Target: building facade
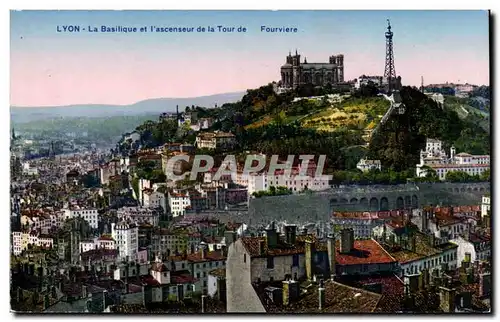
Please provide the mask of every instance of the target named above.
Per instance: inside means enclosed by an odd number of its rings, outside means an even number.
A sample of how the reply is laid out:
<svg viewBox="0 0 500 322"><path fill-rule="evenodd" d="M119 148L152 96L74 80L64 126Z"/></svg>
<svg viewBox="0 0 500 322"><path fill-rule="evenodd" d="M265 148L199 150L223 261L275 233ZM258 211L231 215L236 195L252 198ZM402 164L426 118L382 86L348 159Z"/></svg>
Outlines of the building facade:
<svg viewBox="0 0 500 322"><path fill-rule="evenodd" d="M320 63L308 63L305 57L303 62L300 61L301 57L296 51L295 55L289 54L286 58L286 63L282 66L280 71L281 75L281 86L285 88L296 88L301 85L310 84L317 86L324 86L328 84L333 85L344 82L344 58L343 54L330 56L328 62Z"/></svg>
<svg viewBox="0 0 500 322"><path fill-rule="evenodd" d="M123 259L127 258L127 255L130 260L134 260L136 258L138 250L138 229L137 225L133 224L121 223L117 224L113 223L111 225L112 234L112 238L116 241L116 246L119 251L119 257Z"/></svg>
<svg viewBox="0 0 500 322"><path fill-rule="evenodd" d="M456 149L452 146L450 149L450 157L447 156L440 140L432 139L427 139L426 148L420 152L420 162L416 167L416 175L419 177L426 177L429 168L435 171L440 180L446 180L446 174L451 171L457 171L464 172L471 176L480 175L485 171L490 169L490 155L473 155L466 153L462 153L456 154Z"/></svg>

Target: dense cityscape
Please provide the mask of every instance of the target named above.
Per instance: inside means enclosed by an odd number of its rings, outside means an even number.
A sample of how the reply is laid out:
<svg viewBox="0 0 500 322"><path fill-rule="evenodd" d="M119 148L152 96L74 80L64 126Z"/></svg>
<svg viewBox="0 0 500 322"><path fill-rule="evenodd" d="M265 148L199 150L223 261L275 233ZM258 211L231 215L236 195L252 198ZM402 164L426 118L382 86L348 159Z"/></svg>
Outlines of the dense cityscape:
<svg viewBox="0 0 500 322"><path fill-rule="evenodd" d="M89 135L87 128L62 133L11 131L11 214L10 301L12 310L19 313L461 313L490 313L492 292L490 166L490 86L454 83L424 84L424 76L420 87L404 86L404 75L396 75L392 27L388 20L385 33L386 53L381 53L380 68L385 74L345 80L344 54L333 54L326 62L312 63L291 50L277 70L277 80L257 89L248 90L238 102L221 102L213 107L190 105L144 119L111 143ZM289 178L267 162L260 171L247 173L246 156L278 157L277 166L292 166ZM217 175L227 155L235 156L237 173ZM204 171L198 171L200 154L210 156L215 162ZM287 155L313 155L307 163L297 158L287 163Z"/></svg>

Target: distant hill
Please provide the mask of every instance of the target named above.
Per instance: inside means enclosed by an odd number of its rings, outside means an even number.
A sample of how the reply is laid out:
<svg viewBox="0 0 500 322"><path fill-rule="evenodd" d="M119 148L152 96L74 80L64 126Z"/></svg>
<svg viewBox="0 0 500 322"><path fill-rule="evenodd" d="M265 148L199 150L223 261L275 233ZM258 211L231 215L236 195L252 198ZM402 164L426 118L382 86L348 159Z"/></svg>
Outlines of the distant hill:
<svg viewBox="0 0 500 322"><path fill-rule="evenodd" d="M185 107L193 105L208 107L212 107L226 103L236 102L242 98L245 92L235 92L207 96L188 98L160 98L144 100L129 105L84 104L61 106L37 107L27 107L11 106L11 122L16 123L24 123L41 120L64 117L79 117L83 116L90 117L106 117L122 115L137 115L170 112L175 112L177 104L179 106L179 110L184 111Z"/></svg>

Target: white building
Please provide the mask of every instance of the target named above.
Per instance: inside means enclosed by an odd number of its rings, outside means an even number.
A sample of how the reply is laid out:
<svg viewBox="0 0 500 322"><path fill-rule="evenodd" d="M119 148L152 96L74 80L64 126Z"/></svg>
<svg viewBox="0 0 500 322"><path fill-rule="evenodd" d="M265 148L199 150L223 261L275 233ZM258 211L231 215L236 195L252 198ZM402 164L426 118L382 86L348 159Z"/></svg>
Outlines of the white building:
<svg viewBox="0 0 500 322"><path fill-rule="evenodd" d="M420 154L420 162L416 167L416 175L419 177L425 177L427 174L427 167L434 170L438 176L440 180L445 180L447 173L451 171L459 171L464 172L471 176L476 175L480 175L486 170L490 169L490 155L471 155L467 153L462 153L456 154L456 151L454 147L450 147L450 157L448 158L442 146L442 142L435 139L427 139L426 150L422 150Z"/></svg>
<svg viewBox="0 0 500 322"><path fill-rule="evenodd" d="M257 174L248 176L248 194L251 195L255 192L266 191L271 187L285 187L295 193L300 193L307 189L314 191L318 191L325 190L330 188L329 180L329 176L325 175L317 176L307 176L309 175L302 176L292 173L288 178L279 174L282 172L278 172L274 175L269 175L265 173Z"/></svg>
<svg viewBox="0 0 500 322"><path fill-rule="evenodd" d="M364 172L369 172L367 171L372 170L376 169L381 170L381 164L380 160L370 160L363 158L358 162L357 167L360 170Z"/></svg>
<svg viewBox="0 0 500 322"><path fill-rule="evenodd" d="M371 81L374 85L378 86L382 86L383 82L383 76L372 76L360 75L356 80L355 84L355 88L358 89L362 87L360 86L365 86L369 84Z"/></svg>
<svg viewBox="0 0 500 322"><path fill-rule="evenodd" d="M415 257L409 257L410 259L406 261L400 261L400 267L402 271L407 275L420 273L424 269L428 269L441 268L441 264L448 264L448 268L451 270L455 270L458 266L457 265L458 261L457 258L457 249L456 245L454 246L450 246L443 250L437 250L433 253L423 256L415 255Z"/></svg>
<svg viewBox="0 0 500 322"><path fill-rule="evenodd" d="M112 233L112 237L116 242L116 246L119 251L120 258L124 259L128 256L129 260L135 260L138 250L138 228L136 224L120 223L118 224L112 223L111 227Z"/></svg>
<svg viewBox="0 0 500 322"><path fill-rule="evenodd" d="M98 213L97 209L85 208L74 208L70 209L64 209L65 214L64 215L65 220L75 218L82 218L88 222L90 227L96 229L98 228Z"/></svg>
<svg viewBox="0 0 500 322"><path fill-rule="evenodd" d="M123 136L123 141L126 142L128 141L132 143L140 140L141 137L139 133L135 131L133 131L133 132Z"/></svg>
<svg viewBox="0 0 500 322"><path fill-rule="evenodd" d="M191 207L191 203L188 191L186 194L178 193L169 193L168 196L168 200L171 213L173 217L182 216L186 215L186 208Z"/></svg>
<svg viewBox="0 0 500 322"><path fill-rule="evenodd" d="M490 200L491 199L489 195L488 196L484 196L482 197L481 212L481 217L487 216L490 211L491 211Z"/></svg>
<svg viewBox="0 0 500 322"><path fill-rule="evenodd" d="M81 253L96 249L116 249L116 245L115 241L112 237L107 235L103 235L102 237L96 238L92 240L87 240L80 242L80 249Z"/></svg>
<svg viewBox="0 0 500 322"><path fill-rule="evenodd" d="M52 248L54 246L54 242L52 237L40 234L36 232L12 232L12 250L13 254L17 256L24 251L28 249L29 245L48 248Z"/></svg>
<svg viewBox="0 0 500 322"><path fill-rule="evenodd" d="M196 138L196 144L198 148L214 149L219 148L231 148L236 143L236 139L234 134L217 131L213 132L208 132L200 133Z"/></svg>
<svg viewBox="0 0 500 322"><path fill-rule="evenodd" d="M442 108L444 104L444 96L440 93L426 93L426 95L434 101Z"/></svg>
<svg viewBox="0 0 500 322"><path fill-rule="evenodd" d="M466 257L467 252L471 257L471 261L485 261L489 259L491 255L491 242L489 238L485 236L480 235L471 233L469 236L469 240L459 237L450 241L458 246L458 252L457 250L458 258L457 260L460 264Z"/></svg>
<svg viewBox="0 0 500 322"><path fill-rule="evenodd" d="M22 173L25 175L31 176L35 176L38 175L38 169L34 166L33 166L28 162L24 162L23 164Z"/></svg>
<svg viewBox="0 0 500 322"><path fill-rule="evenodd" d="M143 191L143 200L142 202L144 207L161 207L166 214L167 209L166 200L165 194L157 191L153 191L152 189L148 189Z"/></svg>

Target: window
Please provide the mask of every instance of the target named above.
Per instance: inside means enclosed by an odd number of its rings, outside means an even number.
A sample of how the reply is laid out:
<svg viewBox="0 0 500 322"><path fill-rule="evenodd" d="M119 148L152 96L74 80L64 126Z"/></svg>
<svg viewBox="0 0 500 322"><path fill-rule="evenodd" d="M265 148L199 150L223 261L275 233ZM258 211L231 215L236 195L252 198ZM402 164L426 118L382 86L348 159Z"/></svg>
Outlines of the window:
<svg viewBox="0 0 500 322"><path fill-rule="evenodd" d="M198 272L196 276L197 276L198 280L200 277L200 272Z"/></svg>
<svg viewBox="0 0 500 322"><path fill-rule="evenodd" d="M185 264L183 262L181 266L183 270L184 268L185 270Z"/></svg>
<svg viewBox="0 0 500 322"><path fill-rule="evenodd" d="M270 282L273 282L275 280L273 279L275 278L271 277L269 278Z"/></svg>
<svg viewBox="0 0 500 322"><path fill-rule="evenodd" d="M267 260L267 268L269 269L273 269L274 267L274 258L272 257L268 257Z"/></svg>
<svg viewBox="0 0 500 322"><path fill-rule="evenodd" d="M167 273L165 271L163 274L164 277L167 277Z"/></svg>
<svg viewBox="0 0 500 322"><path fill-rule="evenodd" d="M292 266L293 267L298 267L299 265L299 256L298 254L294 254L293 256L292 263L293 261Z"/></svg>

